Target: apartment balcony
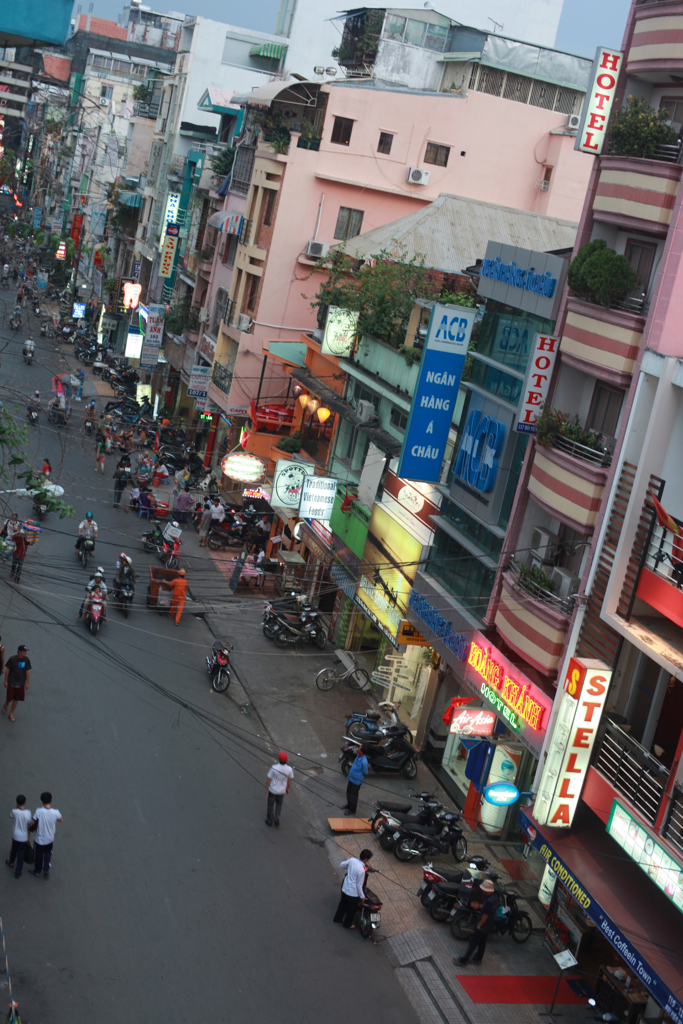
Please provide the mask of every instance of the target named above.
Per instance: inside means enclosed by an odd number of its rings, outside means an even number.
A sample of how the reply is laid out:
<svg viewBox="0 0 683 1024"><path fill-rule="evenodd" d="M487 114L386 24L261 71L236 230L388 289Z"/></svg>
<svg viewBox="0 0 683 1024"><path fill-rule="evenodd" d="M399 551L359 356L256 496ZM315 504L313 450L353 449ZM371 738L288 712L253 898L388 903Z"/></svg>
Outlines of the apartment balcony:
<svg viewBox="0 0 683 1024"><path fill-rule="evenodd" d="M671 162L669 152L661 159L652 159L604 155L599 158L599 178L592 206L594 219L616 225L622 230L628 229L646 232L665 237L670 223L683 168L680 163ZM683 71L683 43L679 48L682 54L680 66ZM683 13L680 18L683 29Z"/></svg>
<svg viewBox="0 0 683 1024"><path fill-rule="evenodd" d="M548 448L537 445L528 488L536 503L552 516L559 519L569 527L586 535L592 533L601 504L609 470L610 457L563 437L557 437L554 447Z"/></svg>
<svg viewBox="0 0 683 1024"><path fill-rule="evenodd" d="M645 326L645 317L638 312L621 309L608 309L571 297L568 301L568 311L560 347L563 361L568 363L585 372L619 386L629 386L635 366Z"/></svg>
<svg viewBox="0 0 683 1024"><path fill-rule="evenodd" d="M204 249L199 252L199 272L208 276L211 272L215 253L215 248L214 244L209 246L205 246Z"/></svg>
<svg viewBox="0 0 683 1024"><path fill-rule="evenodd" d="M503 575L502 593L495 620L496 627L511 648L533 667L545 675L555 675L559 669L571 622L573 598L561 599L552 592L525 578L517 565L513 563Z"/></svg>
<svg viewBox="0 0 683 1024"><path fill-rule="evenodd" d="M669 778L669 770L628 734L628 730L606 717L603 722L593 756L593 767L610 783L616 794L624 796L638 811L645 821L652 825L656 822Z"/></svg>
<svg viewBox="0 0 683 1024"><path fill-rule="evenodd" d="M636 8L634 32L630 48L626 56L626 67L623 72L627 75L639 75L655 81L678 81L673 77L683 74L683 31L683 7L675 0L643 0Z"/></svg>
<svg viewBox="0 0 683 1024"><path fill-rule="evenodd" d="M212 384L227 397L229 397L234 375L232 371L228 370L225 365L218 363L214 363L211 380Z"/></svg>

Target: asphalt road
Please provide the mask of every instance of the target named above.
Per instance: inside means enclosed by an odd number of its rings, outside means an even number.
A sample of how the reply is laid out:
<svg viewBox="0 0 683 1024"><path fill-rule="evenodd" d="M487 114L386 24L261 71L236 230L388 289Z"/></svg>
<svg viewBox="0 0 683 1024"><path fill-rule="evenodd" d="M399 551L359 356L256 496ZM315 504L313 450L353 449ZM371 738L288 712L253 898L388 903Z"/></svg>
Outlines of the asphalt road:
<svg viewBox="0 0 683 1024"><path fill-rule="evenodd" d="M13 723L0 717L2 780L0 811L7 851L11 836L8 816L17 792L25 793L33 810L47 787L65 820L58 828L50 882L25 874L17 881L8 868L0 879L0 906L13 987L24 1024L141 1021L274 1021L291 1024L346 1022L358 1013L378 1024L417 1021L380 949L331 923L340 886L294 787L279 830L265 828L263 779L271 760L256 720L242 715L233 700L211 693L203 659L212 639L204 622L185 614L180 628L143 604L149 558L138 540L145 523L111 507L113 456L103 477L94 473L94 442L84 440L78 414L67 431L59 433L45 422L29 431L28 455L39 469L45 455L79 518L92 509L100 527L96 561L104 565L110 582L119 550L128 550L140 575L135 607L127 623L113 607L99 637L92 637L76 618L86 576L75 554L76 521L47 516L39 543L29 554L20 586L12 586L6 562L0 560L0 629L7 656L25 642L32 665L30 690ZM0 328L0 397L6 409L38 386L47 404L52 372L66 370L50 340L37 339L37 361L27 368L20 357L22 337ZM226 593L211 560L201 556L194 537L186 537L192 586L199 592ZM29 517L29 502L4 493L0 500ZM16 418L25 423L23 403Z"/></svg>

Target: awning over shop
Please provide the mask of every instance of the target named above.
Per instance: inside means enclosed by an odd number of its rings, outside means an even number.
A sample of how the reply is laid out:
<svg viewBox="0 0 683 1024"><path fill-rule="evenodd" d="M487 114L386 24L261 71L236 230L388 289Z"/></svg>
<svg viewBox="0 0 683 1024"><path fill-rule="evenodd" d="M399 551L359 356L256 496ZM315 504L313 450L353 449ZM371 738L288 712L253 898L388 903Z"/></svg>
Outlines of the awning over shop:
<svg viewBox="0 0 683 1024"><path fill-rule="evenodd" d="M287 51L287 45L274 43L264 43L251 46L249 53L250 56L257 56L270 58L279 60Z"/></svg>
<svg viewBox="0 0 683 1024"><path fill-rule="evenodd" d="M520 812L519 823L533 845L587 915L633 971L653 997L667 1012L677 1024L683 1024L683 945L681 941L683 915L608 834L602 821L584 804L580 804L571 832L539 826L528 809Z"/></svg>
<svg viewBox="0 0 683 1024"><path fill-rule="evenodd" d="M140 193L129 191L122 191L119 195L119 203L132 208L137 208L141 206L143 197Z"/></svg>
<svg viewBox="0 0 683 1024"><path fill-rule="evenodd" d="M243 223L243 215L227 211L217 211L208 218L207 226L214 228L224 233L233 234L240 234Z"/></svg>

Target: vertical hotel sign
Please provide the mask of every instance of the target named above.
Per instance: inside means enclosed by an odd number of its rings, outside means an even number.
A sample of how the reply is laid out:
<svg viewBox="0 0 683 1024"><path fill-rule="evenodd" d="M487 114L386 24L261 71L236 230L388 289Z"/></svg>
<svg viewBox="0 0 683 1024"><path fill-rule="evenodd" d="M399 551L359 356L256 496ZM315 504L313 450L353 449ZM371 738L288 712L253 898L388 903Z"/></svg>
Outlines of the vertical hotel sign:
<svg viewBox="0 0 683 1024"><path fill-rule="evenodd" d="M432 309L427 335L396 476L402 479L438 483L465 360L476 314L476 309L435 304Z"/></svg>
<svg viewBox="0 0 683 1024"><path fill-rule="evenodd" d="M532 353L528 363L523 389L523 397L515 428L517 432L536 434L538 416L547 397L559 343L559 337L536 334Z"/></svg>
<svg viewBox="0 0 683 1024"><path fill-rule="evenodd" d="M552 738L541 778L534 814L539 824L567 828L571 826L588 770L590 759L611 679L612 671L600 660L573 658L569 662Z"/></svg>
<svg viewBox="0 0 683 1024"><path fill-rule="evenodd" d="M160 277L169 278L172 274L175 255L178 241L179 229L178 225L172 224L166 225L166 233L161 251L159 274Z"/></svg>
<svg viewBox="0 0 683 1024"><path fill-rule="evenodd" d="M596 52L585 100L581 123L576 137L575 150L598 155L602 152L609 117L613 104L620 72L624 56L622 52L607 48L599 47Z"/></svg>

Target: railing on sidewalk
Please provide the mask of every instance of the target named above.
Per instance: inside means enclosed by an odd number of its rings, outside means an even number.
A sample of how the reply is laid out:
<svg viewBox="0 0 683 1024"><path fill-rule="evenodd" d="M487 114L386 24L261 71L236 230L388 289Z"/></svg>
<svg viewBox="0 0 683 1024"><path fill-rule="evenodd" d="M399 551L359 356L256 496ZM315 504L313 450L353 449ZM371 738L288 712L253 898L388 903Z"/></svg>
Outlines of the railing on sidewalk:
<svg viewBox="0 0 683 1024"><path fill-rule="evenodd" d="M667 820L664 828L662 834L664 838L683 855L683 790L675 785L673 792Z"/></svg>
<svg viewBox="0 0 683 1024"><path fill-rule="evenodd" d="M615 789L627 798L650 824L655 822L669 776L669 771L652 755L622 729L607 719L604 723L602 735L596 747L594 767L611 782Z"/></svg>

